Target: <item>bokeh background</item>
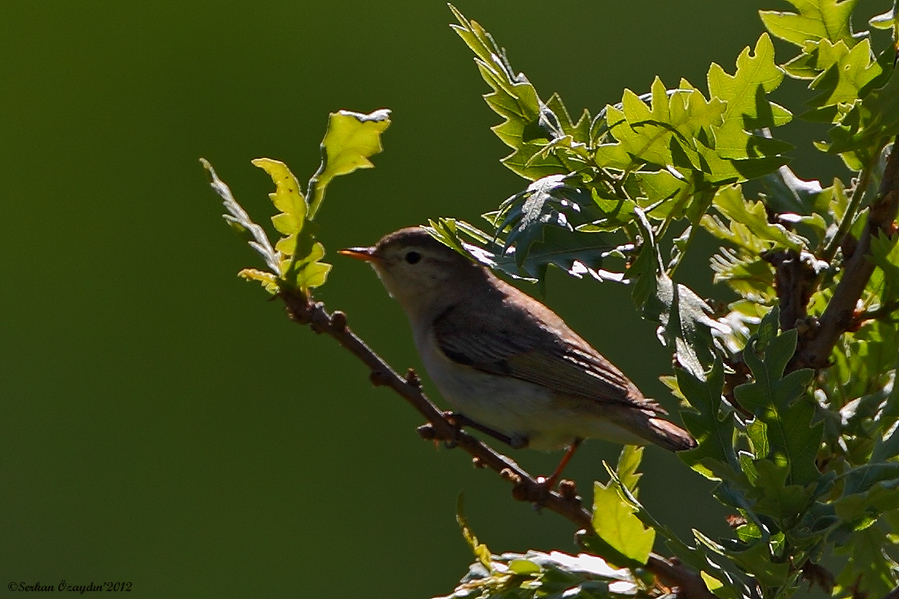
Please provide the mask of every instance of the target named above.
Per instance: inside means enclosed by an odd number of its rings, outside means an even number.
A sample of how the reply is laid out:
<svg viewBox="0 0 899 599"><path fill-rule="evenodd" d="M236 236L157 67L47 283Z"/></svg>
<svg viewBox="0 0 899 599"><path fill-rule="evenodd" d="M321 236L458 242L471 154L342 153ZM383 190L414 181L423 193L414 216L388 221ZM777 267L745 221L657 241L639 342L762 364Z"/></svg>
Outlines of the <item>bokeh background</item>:
<svg viewBox="0 0 899 599"><path fill-rule="evenodd" d="M508 151L488 129L499 121L478 96L486 91L467 49L447 25L453 18L443 1L258 0L251 2L93 0L45 3L5 0L0 5L0 251L0 597L12 596L7 583L80 584L130 580L135 597L425 597L449 593L472 559L453 518L457 495L463 492L474 532L496 552L532 548L576 551L569 522L510 500L507 483L472 467L463 453L427 445L414 432L420 418L388 390L371 388L364 367L330 340L293 325L257 286L236 279L237 269L259 265L254 254L227 228L198 158L207 157L258 221L268 224L270 179L248 161L260 155L285 160L303 182L315 170L328 112L343 108L365 112L388 106L394 115L375 168L339 179L331 186L320 217L321 235L336 268L318 297L349 315L350 324L398 369L419 365L404 318L367 266L334 255L336 248L372 243L386 232L441 215L474 221L524 184L497 162ZM457 7L491 31L544 97L558 90L573 113L619 100L623 87L645 92L656 74L671 86L682 76L701 86L710 59L732 70L737 54L763 31L755 11L777 2L684 0L569 0L555 4L528 0L457 0ZM627 289L551 275L547 302L670 409L675 403L656 379L671 368L651 326L635 317ZM687 537L692 525L715 537L727 530L707 484L662 450L648 449L641 497L659 518ZM585 494L619 449L596 441L584 446L568 472ZM536 473L550 472L559 456L523 451L513 456ZM705 294L715 293L702 263L682 271ZM804 175L825 176L832 165L799 155Z"/></svg>

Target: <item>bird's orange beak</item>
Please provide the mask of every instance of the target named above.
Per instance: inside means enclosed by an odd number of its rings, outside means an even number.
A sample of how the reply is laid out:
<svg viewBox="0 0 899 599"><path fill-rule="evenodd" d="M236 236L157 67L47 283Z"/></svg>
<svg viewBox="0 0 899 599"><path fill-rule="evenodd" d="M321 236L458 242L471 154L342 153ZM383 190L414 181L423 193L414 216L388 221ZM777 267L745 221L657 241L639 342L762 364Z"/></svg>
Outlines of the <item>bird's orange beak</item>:
<svg viewBox="0 0 899 599"><path fill-rule="evenodd" d="M338 253L349 257L368 262L374 262L378 259L375 253L375 249L372 247L356 247L354 248L350 248L339 250Z"/></svg>

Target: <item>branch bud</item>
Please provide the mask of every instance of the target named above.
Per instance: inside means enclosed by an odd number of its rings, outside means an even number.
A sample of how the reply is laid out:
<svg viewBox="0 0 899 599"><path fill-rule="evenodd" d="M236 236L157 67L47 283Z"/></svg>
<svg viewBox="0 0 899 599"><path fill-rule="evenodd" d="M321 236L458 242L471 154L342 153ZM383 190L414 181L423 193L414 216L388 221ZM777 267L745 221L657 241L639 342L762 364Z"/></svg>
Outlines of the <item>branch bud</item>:
<svg viewBox="0 0 899 599"><path fill-rule="evenodd" d="M346 314L341 311L335 311L331 316L330 323L332 328L337 332L343 332L346 330L347 322Z"/></svg>

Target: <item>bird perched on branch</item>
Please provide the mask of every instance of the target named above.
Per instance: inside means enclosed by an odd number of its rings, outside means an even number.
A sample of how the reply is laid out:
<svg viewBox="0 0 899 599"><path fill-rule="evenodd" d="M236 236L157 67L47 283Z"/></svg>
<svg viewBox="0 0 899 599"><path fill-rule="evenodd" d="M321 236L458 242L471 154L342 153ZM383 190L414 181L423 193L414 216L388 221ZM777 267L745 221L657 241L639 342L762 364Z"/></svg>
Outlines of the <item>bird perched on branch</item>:
<svg viewBox="0 0 899 599"><path fill-rule="evenodd" d="M506 436L512 446L548 450L570 448L549 481L551 487L583 438L597 438L625 444L652 443L676 452L697 446L690 434L664 418L665 410L643 394L621 371L572 330L551 309L493 275L491 271L439 242L421 227L404 228L383 237L375 246L350 248L339 253L371 263L390 295L399 302L410 321L417 350L430 377L446 400L468 420Z"/></svg>

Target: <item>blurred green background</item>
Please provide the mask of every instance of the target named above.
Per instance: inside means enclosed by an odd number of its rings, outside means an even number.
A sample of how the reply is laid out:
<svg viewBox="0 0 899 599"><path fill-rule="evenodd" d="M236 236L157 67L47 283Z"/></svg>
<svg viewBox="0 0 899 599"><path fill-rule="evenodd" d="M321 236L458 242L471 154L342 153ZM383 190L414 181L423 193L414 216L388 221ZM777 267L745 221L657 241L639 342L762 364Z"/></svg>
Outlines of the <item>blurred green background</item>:
<svg viewBox="0 0 899 599"><path fill-rule="evenodd" d="M331 186L319 220L334 270L319 299L348 313L350 324L398 369L419 365L404 318L368 267L334 255L337 248L372 243L386 232L444 214L471 222L524 184L496 161L508 152L487 128L499 121L478 96L486 91L467 49L447 25L453 17L442 1L349 2L330 0L232 2L4 1L0 6L0 261L4 275L0 310L0 596L13 596L6 583L79 584L130 580L135 595L150 597L334 596L423 597L450 592L472 559L454 521L455 498L464 490L469 518L478 536L497 552L534 548L576 551L570 523L510 500L508 484L471 466L465 454L431 446L417 438L418 416L388 390L371 388L365 368L332 341L291 324L258 287L235 278L238 269L260 263L227 226L197 158L207 157L258 221L269 224L271 179L248 162L259 155L285 160L303 182L318 165L318 147L330 110L391 108L394 116L375 169L339 179ZM544 97L559 90L572 113L619 100L624 86L644 93L657 73L671 87L683 76L702 87L710 59L732 70L735 57L763 30L755 12L773 2L683 0L597 1L458 0L459 10L491 31ZM650 324L638 321L627 289L553 274L547 302L630 375L645 392L674 407L657 378L671 368ZM727 530L706 483L671 456L652 448L646 452L642 497L655 514L685 536L693 525L716 537ZM600 460L616 458L618 448L594 441L581 450L568 473L589 498L591 481L605 476ZM513 457L536 473L548 473L560 455L518 451ZM703 263L689 280L710 293Z"/></svg>

